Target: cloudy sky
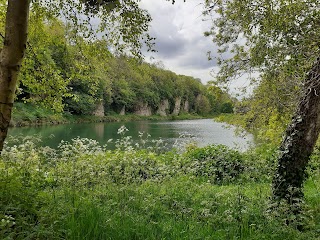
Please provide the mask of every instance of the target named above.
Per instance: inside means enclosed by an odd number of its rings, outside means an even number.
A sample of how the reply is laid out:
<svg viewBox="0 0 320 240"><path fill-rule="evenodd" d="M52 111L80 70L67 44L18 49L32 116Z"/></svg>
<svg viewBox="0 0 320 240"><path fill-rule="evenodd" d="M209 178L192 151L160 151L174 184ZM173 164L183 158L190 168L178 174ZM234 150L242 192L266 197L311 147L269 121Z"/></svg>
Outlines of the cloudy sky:
<svg viewBox="0 0 320 240"><path fill-rule="evenodd" d="M141 0L140 6L148 11L151 15L153 19L150 31L151 36L156 37L156 47L157 53L152 53L144 52L147 62L153 62L162 61L166 69L168 69L176 73L200 78L204 84L209 81L214 79L214 75L219 69L215 58L217 55L217 48L212 41L210 37L205 37L204 32L209 30L212 25L211 21L207 19L202 15L203 7L203 0L186 0L186 3L181 0L176 0L176 4L172 5L172 1L158 0ZM242 90L247 89L247 94L252 91L252 87L248 87L249 81L245 76L230 83L229 87L230 91L233 95L241 94ZM213 60L209 61L207 55L210 50Z"/></svg>
<svg viewBox="0 0 320 240"><path fill-rule="evenodd" d="M203 7L202 0L188 0L184 2L181 0L177 0L174 6L171 1L149 0L142 0L140 4L142 8L146 9L151 15L153 19L150 32L151 36L156 37L156 47L157 53L149 53L145 52L146 57L146 61L162 61L166 69L168 69L177 73L192 76L201 79L203 83L215 79L211 74L213 70L217 70L216 61L208 61L207 52L211 51L212 53L216 52L214 45L210 38L204 36L204 32L210 29L211 21L205 21L202 15Z"/></svg>
<svg viewBox="0 0 320 240"><path fill-rule="evenodd" d="M179 74L190 76L201 79L204 84L211 80L215 80L215 75L219 70L216 59L217 55L217 48L210 37L205 37L203 33L211 29L212 24L211 19L206 19L202 14L204 8L203 4L204 0L177 0L172 6L172 0L168 1L164 0L141 0L139 3L140 7L147 10L150 14L152 18L151 27L149 32L151 36L156 38L155 43L157 52L149 52L142 50L145 57L145 61L155 63L161 61L165 68ZM250 82L245 75L238 79L228 84L230 92L234 95L241 95L246 96L252 92L252 87L248 85ZM97 25L99 20L94 19L91 25ZM210 51L211 61L208 60L208 53ZM243 90L247 91L245 95L242 94Z"/></svg>

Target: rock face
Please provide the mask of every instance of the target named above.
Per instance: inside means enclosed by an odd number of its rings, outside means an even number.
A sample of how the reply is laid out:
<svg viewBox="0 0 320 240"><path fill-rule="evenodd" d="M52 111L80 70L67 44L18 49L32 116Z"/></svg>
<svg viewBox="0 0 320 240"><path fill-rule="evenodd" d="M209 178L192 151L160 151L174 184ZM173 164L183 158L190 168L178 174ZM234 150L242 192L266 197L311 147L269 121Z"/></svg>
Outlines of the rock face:
<svg viewBox="0 0 320 240"><path fill-rule="evenodd" d="M104 104L103 101L100 101L96 106L96 108L92 114L95 116L101 117L105 116L104 108Z"/></svg>
<svg viewBox="0 0 320 240"><path fill-rule="evenodd" d="M197 103L201 102L202 98L202 95L200 93L198 96L197 94L196 101Z"/></svg>
<svg viewBox="0 0 320 240"><path fill-rule="evenodd" d="M181 97L177 97L175 100L175 105L173 110L172 115L178 115L180 113L181 105Z"/></svg>
<svg viewBox="0 0 320 240"><path fill-rule="evenodd" d="M168 99L165 99L161 101L158 109L156 113L160 115L161 116L167 116L167 112L169 109L169 103Z"/></svg>
<svg viewBox="0 0 320 240"><path fill-rule="evenodd" d="M123 106L119 114L120 115L125 115L126 111L125 110L125 106Z"/></svg>
<svg viewBox="0 0 320 240"><path fill-rule="evenodd" d="M151 116L152 114L152 110L150 106L149 107L147 103L140 103L136 105L135 108L134 114L141 116Z"/></svg>
<svg viewBox="0 0 320 240"><path fill-rule="evenodd" d="M189 111L190 105L188 100L187 99L184 103L183 110L184 112L188 113Z"/></svg>

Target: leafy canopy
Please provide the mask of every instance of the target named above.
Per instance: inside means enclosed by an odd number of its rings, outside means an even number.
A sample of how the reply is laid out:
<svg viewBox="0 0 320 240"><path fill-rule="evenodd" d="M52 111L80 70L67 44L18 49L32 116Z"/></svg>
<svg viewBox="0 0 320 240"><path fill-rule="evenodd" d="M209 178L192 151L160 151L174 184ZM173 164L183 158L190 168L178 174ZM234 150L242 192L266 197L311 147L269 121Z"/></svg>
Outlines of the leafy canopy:
<svg viewBox="0 0 320 240"><path fill-rule="evenodd" d="M142 57L141 48L143 44L147 45L149 50L153 50L153 39L148 33L149 25L152 19L149 13L145 10L140 8L138 2L140 1L132 0L82 0L78 1L68 0L32 0L32 11L45 11L47 16L59 16L74 29L75 35L80 35L88 39L96 38L105 39L115 51L122 52L130 52L135 56Z"/></svg>
<svg viewBox="0 0 320 240"><path fill-rule="evenodd" d="M210 31L206 32L206 36L212 36L214 41L219 47L219 53L231 53L230 57L226 59L220 59L221 70L219 76L220 80L226 81L245 72L252 71L257 71L263 74L272 72L275 73L284 72L291 80L304 78L305 74L319 54L320 32L319 24L320 20L319 0L257 0L253 1L249 0L206 0L207 11L205 13L213 16L213 25Z"/></svg>

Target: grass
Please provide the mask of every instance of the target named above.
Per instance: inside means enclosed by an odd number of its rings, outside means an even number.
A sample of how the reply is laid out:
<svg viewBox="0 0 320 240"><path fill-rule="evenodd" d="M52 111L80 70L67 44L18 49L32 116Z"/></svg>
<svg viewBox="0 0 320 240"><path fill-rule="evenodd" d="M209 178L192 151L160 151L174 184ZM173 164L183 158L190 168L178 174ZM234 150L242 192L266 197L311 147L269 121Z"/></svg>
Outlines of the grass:
<svg viewBox="0 0 320 240"><path fill-rule="evenodd" d="M19 127L20 126L38 125L47 124L52 124L65 123L66 119L60 114L56 113L49 109L43 107L37 106L32 105L34 104L26 103L22 103L18 102L14 104L13 112L13 116L10 123L11 126Z"/></svg>
<svg viewBox="0 0 320 240"><path fill-rule="evenodd" d="M270 184L274 166L274 155L264 150L240 153L222 146L211 146L200 148L190 147L184 154L178 151L166 152L155 149L151 150L135 149L128 145L124 136L120 145L126 147L108 152L92 140L76 139L71 143L65 143L57 150L35 146L32 141L26 140L23 144L5 148L0 161L0 239L193 239L319 239L320 227L320 199L319 195L320 173L317 152L313 157L305 187L305 200L303 213L297 217L289 214L287 206L283 205L276 210L272 210L270 202ZM299 223L304 225L303 231L296 230ZM221 176L221 168L226 169Z"/></svg>

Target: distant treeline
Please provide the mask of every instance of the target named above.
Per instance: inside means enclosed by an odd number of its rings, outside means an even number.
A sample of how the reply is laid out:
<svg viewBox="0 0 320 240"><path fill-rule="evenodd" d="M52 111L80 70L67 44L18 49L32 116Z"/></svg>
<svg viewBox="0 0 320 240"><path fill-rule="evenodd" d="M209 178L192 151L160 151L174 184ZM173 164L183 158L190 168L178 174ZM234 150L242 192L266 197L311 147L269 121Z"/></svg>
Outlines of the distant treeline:
<svg viewBox="0 0 320 240"><path fill-rule="evenodd" d="M202 114L229 112L233 111L233 99L224 91L213 84L203 85L200 80L189 76L178 75L163 68L161 63L150 64L121 54L111 54L107 42L102 40L94 41L78 35L74 32L74 28L70 28L54 17L50 19L33 14L31 18L32 23L29 32L29 42L26 56L20 77L20 85L17 94L17 101L24 102L32 102L46 106L58 112L68 112L74 115L99 115L135 113L139 115L149 115L153 114L166 115L170 114L177 115L183 112Z"/></svg>

